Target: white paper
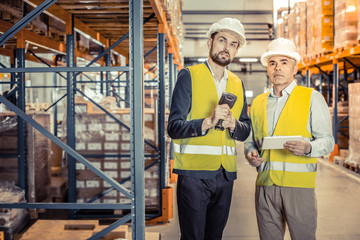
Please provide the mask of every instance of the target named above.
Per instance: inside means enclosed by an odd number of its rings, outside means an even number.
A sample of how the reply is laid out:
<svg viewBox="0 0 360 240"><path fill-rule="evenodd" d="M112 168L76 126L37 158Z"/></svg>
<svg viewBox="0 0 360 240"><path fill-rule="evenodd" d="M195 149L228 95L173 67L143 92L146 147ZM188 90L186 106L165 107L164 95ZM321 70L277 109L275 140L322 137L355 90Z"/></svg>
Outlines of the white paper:
<svg viewBox="0 0 360 240"><path fill-rule="evenodd" d="M269 137L264 137L264 140L262 144L262 149L284 149L284 147L283 145L288 141L298 141L304 138L301 137L303 136L267 136Z"/></svg>

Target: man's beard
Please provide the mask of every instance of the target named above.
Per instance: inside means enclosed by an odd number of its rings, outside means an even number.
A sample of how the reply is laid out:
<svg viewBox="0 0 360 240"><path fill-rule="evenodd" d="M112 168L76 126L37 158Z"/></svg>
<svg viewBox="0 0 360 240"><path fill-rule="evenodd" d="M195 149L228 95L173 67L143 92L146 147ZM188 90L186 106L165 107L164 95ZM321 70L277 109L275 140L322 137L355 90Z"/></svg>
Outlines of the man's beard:
<svg viewBox="0 0 360 240"><path fill-rule="evenodd" d="M213 54L212 51L213 50L211 46L210 52L210 56L213 61L214 62L219 65L224 67L231 63L230 54L229 52L225 50L218 53ZM229 58L225 60L220 58L219 55L223 53L227 53L229 56Z"/></svg>

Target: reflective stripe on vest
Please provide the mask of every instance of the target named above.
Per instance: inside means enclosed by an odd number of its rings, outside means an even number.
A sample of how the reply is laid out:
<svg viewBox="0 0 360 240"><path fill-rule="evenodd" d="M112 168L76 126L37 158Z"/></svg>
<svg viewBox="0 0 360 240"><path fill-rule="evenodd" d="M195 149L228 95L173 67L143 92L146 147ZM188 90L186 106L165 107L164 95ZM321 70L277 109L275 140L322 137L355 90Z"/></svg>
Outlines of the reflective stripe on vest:
<svg viewBox="0 0 360 240"><path fill-rule="evenodd" d="M196 154L215 155L220 155L224 154L229 155L236 155L236 147L226 146L214 146L194 145L181 145L174 143L174 151L175 153L186 154Z"/></svg>
<svg viewBox="0 0 360 240"><path fill-rule="evenodd" d="M269 170L283 171L290 172L316 172L317 170L317 164L315 163L304 164L292 163L287 162L267 161L268 162L263 162L257 169L258 172L261 172Z"/></svg>

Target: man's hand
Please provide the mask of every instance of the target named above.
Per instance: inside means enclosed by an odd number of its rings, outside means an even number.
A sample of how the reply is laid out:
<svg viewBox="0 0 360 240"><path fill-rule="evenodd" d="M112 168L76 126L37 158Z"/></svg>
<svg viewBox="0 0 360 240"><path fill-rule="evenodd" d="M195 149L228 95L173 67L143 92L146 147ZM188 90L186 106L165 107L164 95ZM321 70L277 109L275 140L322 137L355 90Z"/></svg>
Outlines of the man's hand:
<svg viewBox="0 0 360 240"><path fill-rule="evenodd" d="M203 122L202 127L202 131L204 131L215 126L220 119L224 120L228 115L229 113L230 108L229 107L227 104L223 104L221 105L217 105L211 117L206 118Z"/></svg>
<svg viewBox="0 0 360 240"><path fill-rule="evenodd" d="M259 157L259 155L258 151L254 150L253 150L249 152L248 152L246 156L246 158L251 166L256 167L260 166L261 164L264 160L264 159Z"/></svg>
<svg viewBox="0 0 360 240"><path fill-rule="evenodd" d="M232 112L230 111L229 110L228 114L223 121L222 125L224 128L228 128L232 131L234 131L236 126L236 121L234 117L232 116Z"/></svg>
<svg viewBox="0 0 360 240"><path fill-rule="evenodd" d="M287 149L293 154L297 156L301 156L305 154L309 154L311 151L311 144L308 142L304 140L301 140L297 141L288 141L284 144L284 148Z"/></svg>
<svg viewBox="0 0 360 240"><path fill-rule="evenodd" d="M211 118L212 118L212 122L214 123L214 127L216 124L220 119L223 120L228 116L230 108L229 107L227 104L223 104L221 105L217 105Z"/></svg>

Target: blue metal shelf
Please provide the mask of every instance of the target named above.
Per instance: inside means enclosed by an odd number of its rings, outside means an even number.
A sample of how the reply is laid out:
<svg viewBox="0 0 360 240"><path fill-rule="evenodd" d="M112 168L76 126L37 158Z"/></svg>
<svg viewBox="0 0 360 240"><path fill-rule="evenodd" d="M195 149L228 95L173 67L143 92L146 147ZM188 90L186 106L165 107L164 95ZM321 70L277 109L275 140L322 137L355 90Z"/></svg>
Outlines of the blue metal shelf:
<svg viewBox="0 0 360 240"><path fill-rule="evenodd" d="M165 71L165 33L158 33L158 45L152 48L144 55L143 36L143 24L154 18L156 14L152 14L143 21L143 0L129 0L129 31L105 50L102 45L100 54L84 67L77 67L75 61L75 22L74 15L71 15L71 23L66 26L66 67L52 67L30 50L28 52L48 67L25 67L25 48L16 49L16 67L12 64L9 69L1 63L0 73L11 73L11 81L6 83L15 86L18 93L17 106L13 104L5 97L0 95L0 102L16 113L18 117L18 154L9 155L9 157L17 157L19 162L19 186L27 190L26 143L26 122L32 126L64 150L68 155L68 169L69 203L1 203L0 208L62 209L68 209L72 218L83 216L77 210L84 209L122 209L131 211L129 215L115 215L119 220L90 239L97 239L119 226L129 221L133 224L132 229L132 238L141 240L145 238L145 217L159 217L162 213L162 203L160 199L158 214L145 214L144 187L144 170L159 165L159 198L161 199L161 190L166 188L166 181L165 166L167 159L165 135L165 110L166 106L165 91L166 76ZM130 154L110 155L120 157L130 157L131 172L130 177L123 180L119 183L97 168L84 157L102 158L106 155L81 155L76 152L75 126L75 93L79 93L88 99L116 122L130 131ZM53 86L46 87L58 87L56 75L59 75L67 81L66 88L66 94L62 96L46 110L54 107L54 135L25 114L25 73L46 72L53 73ZM76 194L76 171L75 164L77 160L111 185L109 189L94 196L93 201L104 195L109 191L115 189L130 199L131 204L109 204L77 203ZM144 101L143 96L144 82L147 84L151 82L157 83L159 99L157 109L159 143L158 147L143 138L143 109ZM108 96L112 92L120 100L125 101L125 106L130 109L130 126L126 125L105 109L99 105L78 88L76 84L85 82L100 84L101 92ZM37 7L0 37L0 46L17 33L33 19L51 6L57 0L44 0L42 4ZM57 103L67 96L67 145L57 138ZM129 65L121 67L111 67L110 51L116 47L129 37ZM150 81L143 81L143 59L152 54L157 49L158 78ZM177 73L177 66L174 62L174 53L168 53L169 73L169 104L171 100L171 95ZM105 72L105 80L100 74L100 82L91 80L84 72ZM144 142L151 147L157 154L144 155ZM159 159L144 168L144 157L152 157ZM105 58L105 66L99 67L90 66L102 58ZM125 87L125 99L121 99L117 93L121 87ZM122 72L114 80L110 80L110 71ZM122 184L131 181L131 191L127 190ZM119 80L122 74L126 74L125 81ZM83 81L83 75L87 80ZM66 72L66 76L61 74ZM119 85L124 82L124 86Z"/></svg>

